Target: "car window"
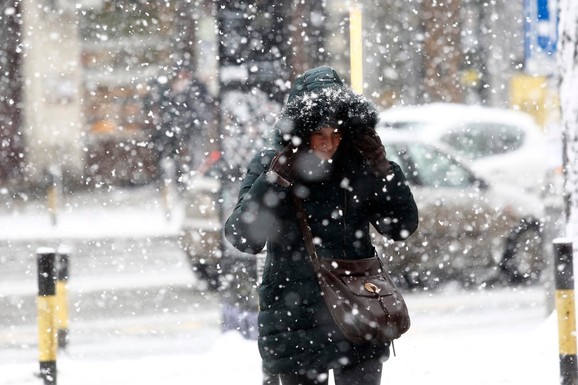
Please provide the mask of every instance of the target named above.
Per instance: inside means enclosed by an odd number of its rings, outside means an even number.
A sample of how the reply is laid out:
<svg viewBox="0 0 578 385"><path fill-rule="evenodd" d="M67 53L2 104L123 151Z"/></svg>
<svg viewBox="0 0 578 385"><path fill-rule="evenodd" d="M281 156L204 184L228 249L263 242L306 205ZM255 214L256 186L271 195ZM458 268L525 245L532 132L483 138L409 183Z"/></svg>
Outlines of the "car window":
<svg viewBox="0 0 578 385"><path fill-rule="evenodd" d="M386 145L387 158L392 161L398 164L402 170L409 182L413 184L417 184L416 177L415 168L408 155L406 150L404 146L398 145Z"/></svg>
<svg viewBox="0 0 578 385"><path fill-rule="evenodd" d="M394 145L388 147L388 158L393 161L399 164L410 183L427 187L444 187L461 188L470 186L475 179L473 175L450 156L432 147L419 143L410 143L402 145Z"/></svg>
<svg viewBox="0 0 578 385"><path fill-rule="evenodd" d="M475 159L510 152L518 149L522 146L524 138L524 132L518 127L504 124L488 123L467 123L454 128L449 132L441 137L441 141L449 145L459 153L471 159Z"/></svg>
<svg viewBox="0 0 578 385"><path fill-rule="evenodd" d="M396 130L419 130L426 127L430 124L426 122L410 121L381 121L379 124L379 128L391 129Z"/></svg>

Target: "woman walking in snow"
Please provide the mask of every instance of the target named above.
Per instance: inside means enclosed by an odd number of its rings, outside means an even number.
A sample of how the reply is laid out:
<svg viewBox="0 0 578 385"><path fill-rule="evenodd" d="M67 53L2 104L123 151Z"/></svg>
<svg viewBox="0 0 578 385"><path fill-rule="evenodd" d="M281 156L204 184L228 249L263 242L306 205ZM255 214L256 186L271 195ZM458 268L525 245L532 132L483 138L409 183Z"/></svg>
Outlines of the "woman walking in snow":
<svg viewBox="0 0 578 385"><path fill-rule="evenodd" d="M389 345L372 341L358 345L347 341L334 322L323 300L298 222L293 196L301 198L308 222L314 236L318 255L322 258L360 259L373 256L375 252L370 240L370 223L381 234L393 240L403 240L416 230L418 223L418 212L411 192L399 165L387 160L384 148L375 130L378 115L373 104L344 85L335 71L328 67L318 67L308 71L296 79L287 102L274 129L274 149L263 149L250 163L240 190L238 204L224 226L226 238L240 251L258 254L267 244L267 254L262 283L259 288L259 348L265 371L279 376L283 385L327 384L328 370L333 369L336 385L380 384L382 364L389 357Z"/></svg>

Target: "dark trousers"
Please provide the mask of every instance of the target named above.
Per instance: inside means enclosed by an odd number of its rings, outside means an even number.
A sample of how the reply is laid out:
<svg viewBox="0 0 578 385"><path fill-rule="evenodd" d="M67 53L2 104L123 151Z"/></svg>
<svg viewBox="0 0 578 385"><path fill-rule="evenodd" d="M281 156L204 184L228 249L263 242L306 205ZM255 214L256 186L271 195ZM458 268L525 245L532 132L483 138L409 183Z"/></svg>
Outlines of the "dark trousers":
<svg viewBox="0 0 578 385"><path fill-rule="evenodd" d="M375 359L362 362L362 363L334 370L334 375L335 385L379 385L381 381L382 363L379 359ZM281 385L328 385L328 372L308 371L304 373L283 373L279 375L281 381Z"/></svg>

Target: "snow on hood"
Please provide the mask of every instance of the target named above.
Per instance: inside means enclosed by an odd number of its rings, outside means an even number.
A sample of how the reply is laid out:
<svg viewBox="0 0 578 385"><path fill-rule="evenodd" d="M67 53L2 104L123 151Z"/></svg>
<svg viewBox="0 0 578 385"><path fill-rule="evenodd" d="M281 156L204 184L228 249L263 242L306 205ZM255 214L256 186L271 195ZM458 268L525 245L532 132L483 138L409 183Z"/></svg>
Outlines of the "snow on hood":
<svg viewBox="0 0 578 385"><path fill-rule="evenodd" d="M284 147L292 140L294 144L307 143L311 133L325 126L329 126L342 129L344 139L368 130L374 130L377 123L378 115L376 106L364 96L355 94L348 86L336 84L299 94L290 100L283 109L274 127L273 144L278 147Z"/></svg>

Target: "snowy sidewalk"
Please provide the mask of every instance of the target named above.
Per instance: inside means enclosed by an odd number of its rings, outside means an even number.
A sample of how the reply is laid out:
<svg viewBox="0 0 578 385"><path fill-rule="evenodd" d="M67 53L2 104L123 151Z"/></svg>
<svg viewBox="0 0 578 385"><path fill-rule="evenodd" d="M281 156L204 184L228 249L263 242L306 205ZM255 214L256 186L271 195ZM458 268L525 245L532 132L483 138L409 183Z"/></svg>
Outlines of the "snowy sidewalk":
<svg viewBox="0 0 578 385"><path fill-rule="evenodd" d="M408 295L408 304L412 312L412 330L396 344L397 357L391 357L384 367L382 384L499 385L540 385L558 383L557 319L551 315L545 322L542 313L530 310L543 306L544 299L537 288L498 294L490 291L474 293L466 297L450 290L418 296ZM255 341L247 341L235 332L220 334L216 325L202 330L206 346L193 339L148 338L126 341L115 339L101 341L99 346L71 345L69 352L58 357L58 384L63 385L183 384L255 385L261 382L260 360ZM160 196L153 187L120 189L110 192L92 192L66 197L62 200L57 225L53 226L44 202L38 201L15 205L10 209L0 208L0 243L9 251L27 244L47 243L55 245L67 240L79 243L120 239L156 240L177 238L183 209L177 204L170 221L166 220ZM145 282L155 286L187 284L191 276L175 247L168 264L159 269L152 265L104 278L86 266L86 271L75 270L69 286L72 296L105 287L131 288ZM27 358L0 363L0 385L38 385L42 381L33 375L38 371L37 354L35 346L22 346L17 352ZM14 271L28 271L25 277L15 274L0 283L0 293L33 297L35 286L34 249L30 249L25 264L14 267ZM19 256L3 252L0 262L8 270ZM129 345L131 350L140 349L158 353L122 356ZM105 267L111 271L118 271L124 261L121 256L114 259L115 264ZM102 349L102 356L92 358L86 349ZM184 323L192 315L182 314ZM33 336L36 330L31 326L30 332Z"/></svg>
<svg viewBox="0 0 578 385"><path fill-rule="evenodd" d="M36 289L36 269L35 254L38 247L68 247L71 253L71 270L70 289L72 293L86 293L103 289L114 290L124 290L142 286L143 282L153 287L172 286L187 286L194 282L194 277L187 264L185 253L177 244L183 215L183 206L174 193L172 198L174 205L168 220L162 202L162 197L154 185L131 188L116 188L109 191L98 190L77 192L60 198L56 225L52 224L46 202L42 200L7 200L6 196L2 197L0 212L0 296L34 296Z"/></svg>
<svg viewBox="0 0 578 385"><path fill-rule="evenodd" d="M177 199L173 199L174 203L170 219L166 218L161 195L153 185L135 188L117 188L110 191L84 191L62 196L58 205L56 226L52 224L46 202L41 200L6 202L0 210L0 241L10 241L34 239L86 239L109 238L135 238L169 236L177 236L182 219L182 208Z"/></svg>
<svg viewBox="0 0 578 385"><path fill-rule="evenodd" d="M558 383L558 360L556 330L556 319L552 316L537 328L527 329L528 325L510 323L505 327L497 326L494 330L480 331L474 327L467 331L449 336L443 331L419 332L419 327L411 331L396 343L397 357L391 357L384 367L382 384L499 385L541 385ZM244 340L237 332L229 332L217 337L211 347L203 353L192 354L175 348L173 354L166 354L128 358L100 359L84 359L82 353L76 355L73 348L70 354L63 355L58 361L59 385L124 385L128 384L149 385L164 383L175 385L200 384L231 385L256 385L261 383L260 360L255 341ZM28 363L0 364L0 385L39 385L39 380L32 375L37 369L37 363L32 361ZM163 345L163 341L151 341L147 347L154 349L154 343ZM113 345L107 349L123 349ZM507 317L504 313L504 323L508 323ZM415 318L418 325L422 320Z"/></svg>

